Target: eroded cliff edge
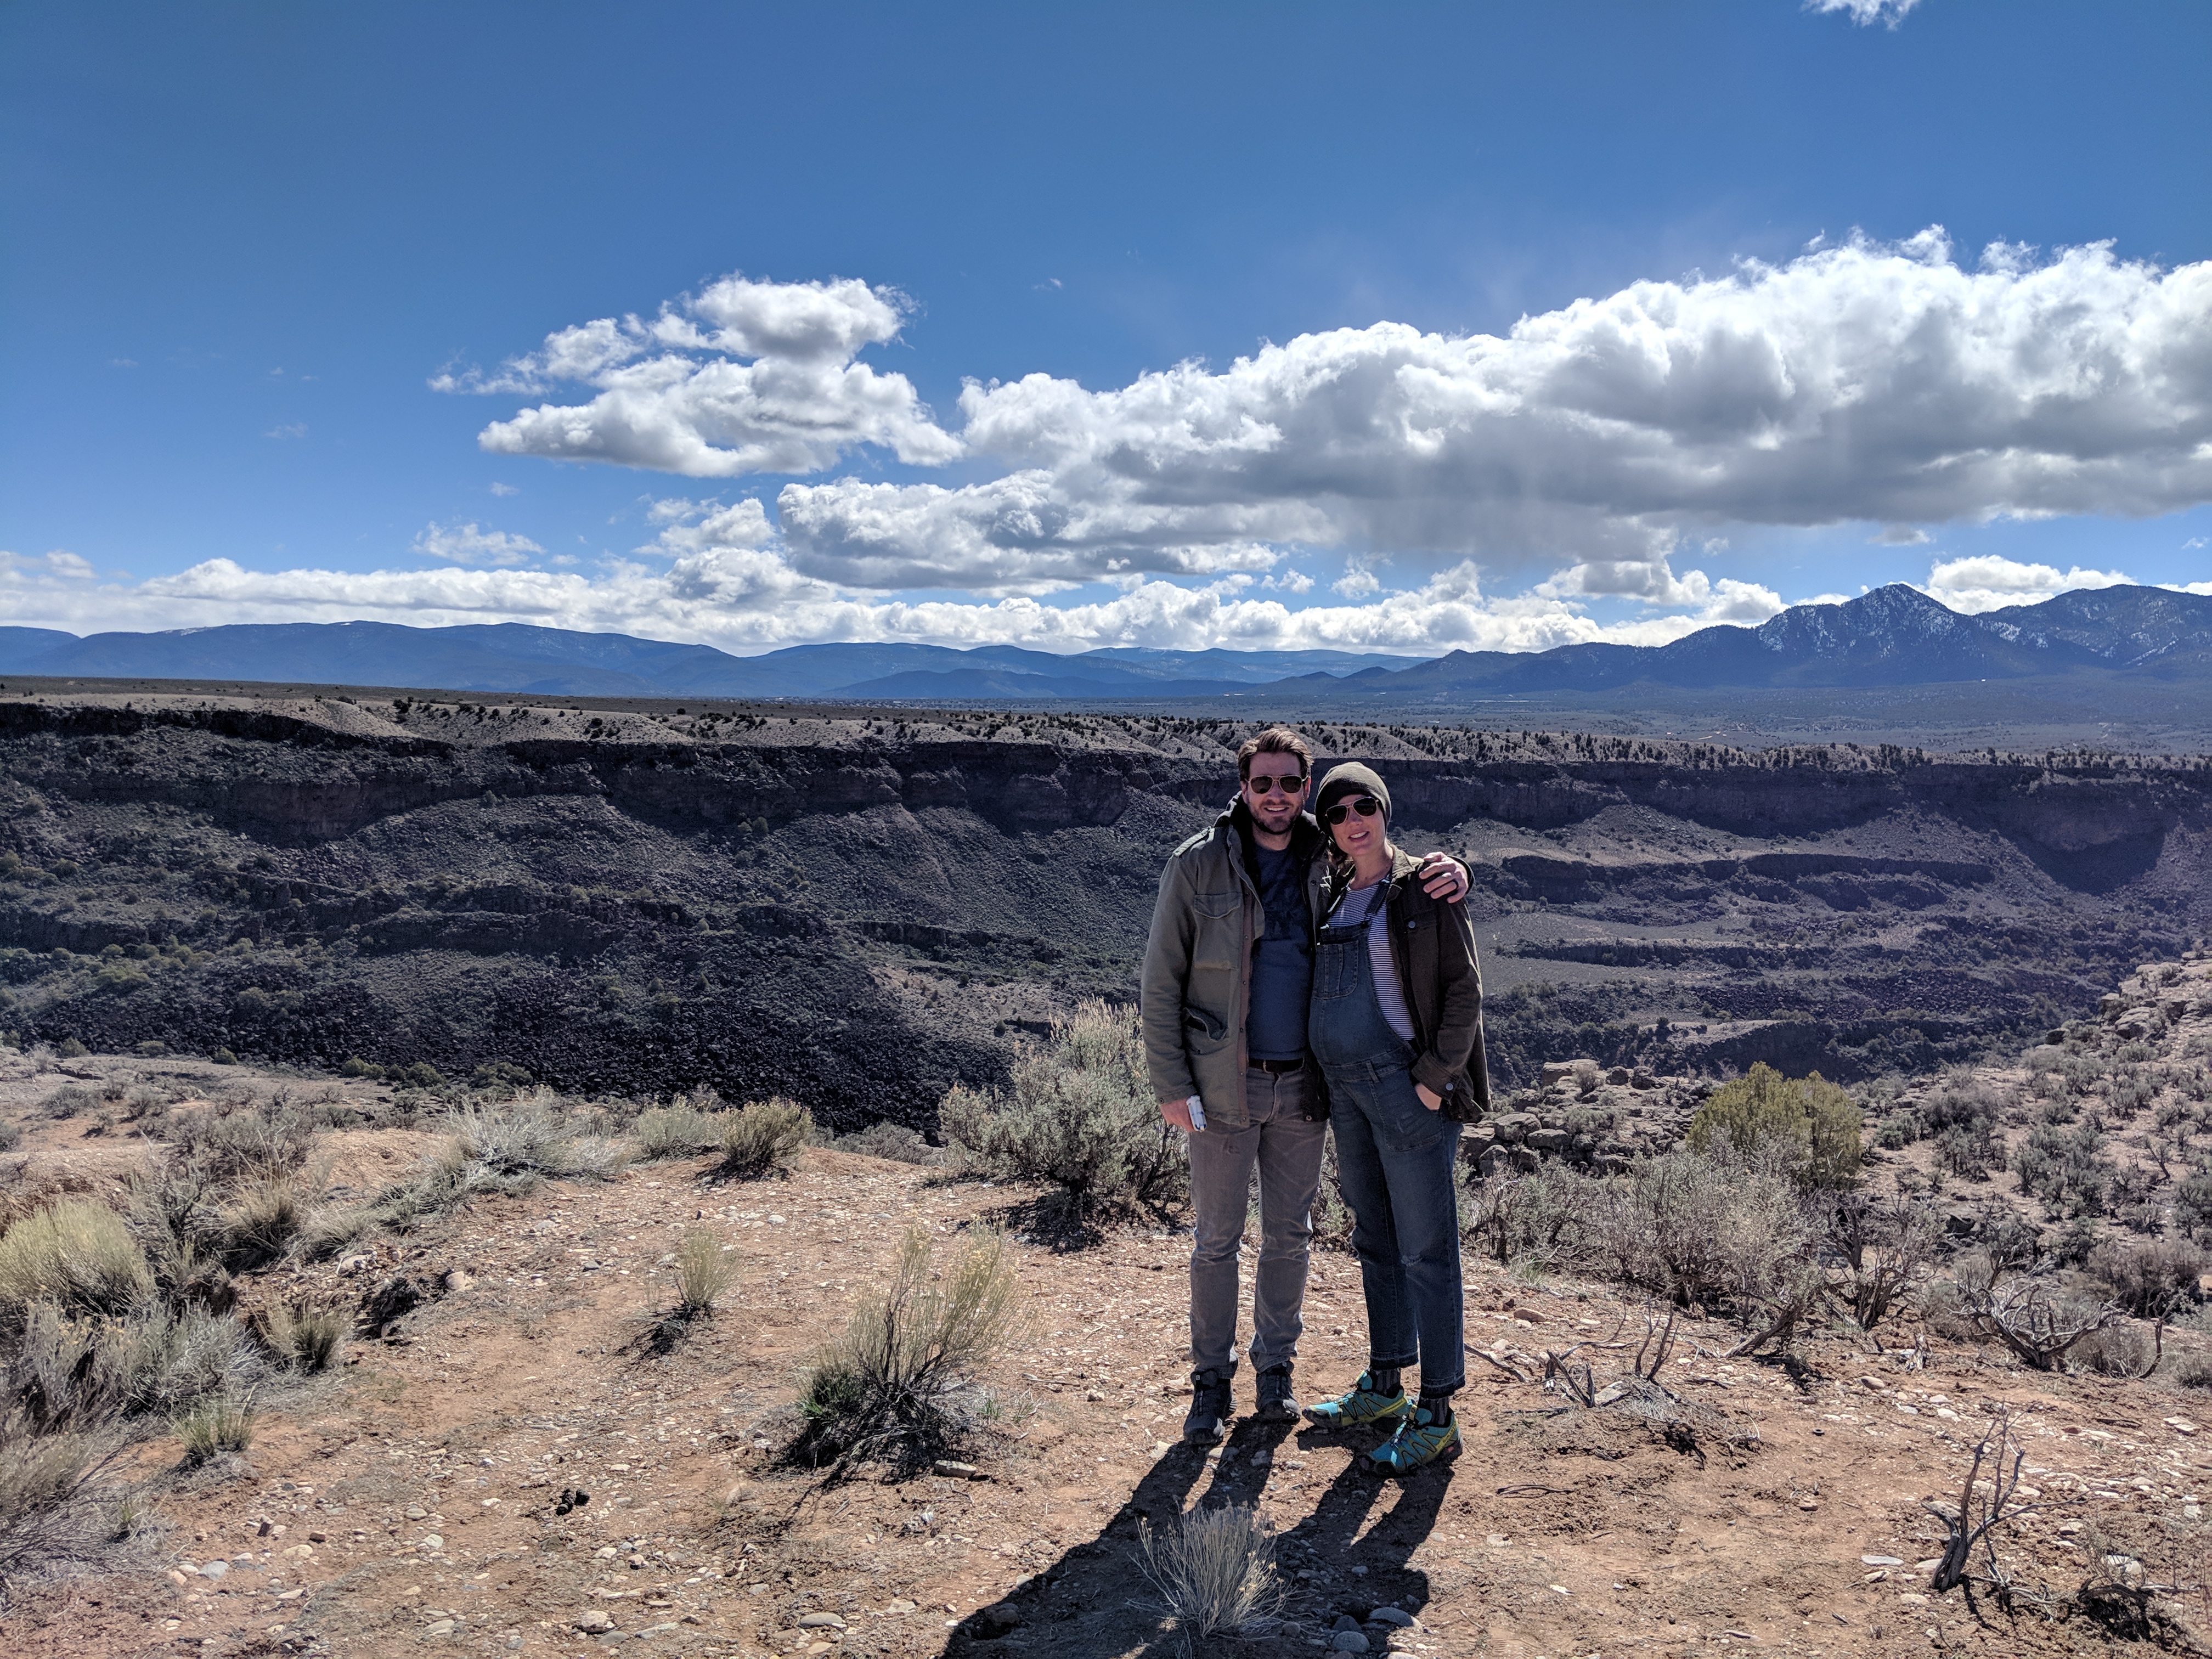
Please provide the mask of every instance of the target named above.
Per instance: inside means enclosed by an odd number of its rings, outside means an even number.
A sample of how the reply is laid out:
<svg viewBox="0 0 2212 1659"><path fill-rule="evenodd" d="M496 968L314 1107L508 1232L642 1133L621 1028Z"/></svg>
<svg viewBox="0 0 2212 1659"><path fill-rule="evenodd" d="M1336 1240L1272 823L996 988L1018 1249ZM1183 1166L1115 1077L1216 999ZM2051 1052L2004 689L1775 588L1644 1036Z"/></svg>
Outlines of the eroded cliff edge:
<svg viewBox="0 0 2212 1659"><path fill-rule="evenodd" d="M10 997L0 1028L109 1049L149 1042L308 1065L429 1063L450 1076L497 1060L571 1090L651 1092L709 1084L738 1098L790 1092L845 1127L883 1115L922 1121L950 1081L997 1076L1009 1038L1078 995L1130 994L1161 858L1227 798L1241 725L1188 720L969 716L820 720L733 709L601 713L535 704L144 697L0 701L0 941ZM1668 1042L1674 1065L1717 1066L1763 1056L1855 1077L1968 1055L1997 1036L2084 1012L2119 970L2181 948L2206 927L2209 771L2204 761L2073 756L1931 757L1899 748L1740 751L1708 745L1403 727L1318 726L1317 749L1374 761L1392 781L1402 841L1464 851L1474 866L1497 1064L1510 1082L1570 1052L1625 1060Z"/></svg>

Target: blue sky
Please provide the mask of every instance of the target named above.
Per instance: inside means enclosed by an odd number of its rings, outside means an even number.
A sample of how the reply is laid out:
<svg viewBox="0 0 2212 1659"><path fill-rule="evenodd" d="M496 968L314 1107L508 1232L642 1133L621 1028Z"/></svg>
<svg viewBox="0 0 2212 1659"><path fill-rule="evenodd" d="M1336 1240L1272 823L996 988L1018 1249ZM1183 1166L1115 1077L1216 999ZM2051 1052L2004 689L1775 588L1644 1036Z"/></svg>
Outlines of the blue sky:
<svg viewBox="0 0 2212 1659"><path fill-rule="evenodd" d="M2203 586L2212 569L2212 216L2205 212L2212 8L1949 0L1812 9L1789 0L1697 5L917 7L61 5L0 8L0 611L76 632L269 620L531 621L761 649L820 638L1442 650L1668 636L1897 579L1979 609L2114 577Z"/></svg>

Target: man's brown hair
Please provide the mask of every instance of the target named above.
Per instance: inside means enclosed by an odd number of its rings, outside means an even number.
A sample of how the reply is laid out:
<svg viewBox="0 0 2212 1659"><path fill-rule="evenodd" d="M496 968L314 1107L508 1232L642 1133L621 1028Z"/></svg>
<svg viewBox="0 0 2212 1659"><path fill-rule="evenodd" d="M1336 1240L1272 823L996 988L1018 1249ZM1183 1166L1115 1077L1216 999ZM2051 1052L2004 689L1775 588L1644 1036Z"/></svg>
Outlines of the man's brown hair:
<svg viewBox="0 0 2212 1659"><path fill-rule="evenodd" d="M1311 755L1309 746L1301 736L1288 727L1275 726L1266 729L1244 742L1238 753L1240 784L1249 779L1251 762L1255 756L1264 753L1289 753L1297 757L1303 774L1310 774Z"/></svg>

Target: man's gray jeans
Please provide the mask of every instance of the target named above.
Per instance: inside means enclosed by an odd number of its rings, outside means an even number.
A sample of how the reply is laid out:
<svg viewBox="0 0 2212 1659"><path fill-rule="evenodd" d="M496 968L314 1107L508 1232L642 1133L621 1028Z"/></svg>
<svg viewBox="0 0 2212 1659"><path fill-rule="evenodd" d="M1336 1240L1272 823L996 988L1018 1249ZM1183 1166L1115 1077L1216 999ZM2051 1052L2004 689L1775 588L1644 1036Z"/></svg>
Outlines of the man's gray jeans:
<svg viewBox="0 0 2212 1659"><path fill-rule="evenodd" d="M1234 1369L1239 1313L1239 1258L1255 1168L1261 1190L1261 1233L1249 1358L1255 1371L1293 1362L1303 1327L1302 1306L1308 1272L1312 1206L1316 1194L1328 1123L1302 1117L1309 1070L1279 1074L1253 1068L1245 1074L1249 1127L1228 1133L1208 1127L1188 1136L1195 1224L1191 1270L1192 1360L1194 1370L1229 1373Z"/></svg>

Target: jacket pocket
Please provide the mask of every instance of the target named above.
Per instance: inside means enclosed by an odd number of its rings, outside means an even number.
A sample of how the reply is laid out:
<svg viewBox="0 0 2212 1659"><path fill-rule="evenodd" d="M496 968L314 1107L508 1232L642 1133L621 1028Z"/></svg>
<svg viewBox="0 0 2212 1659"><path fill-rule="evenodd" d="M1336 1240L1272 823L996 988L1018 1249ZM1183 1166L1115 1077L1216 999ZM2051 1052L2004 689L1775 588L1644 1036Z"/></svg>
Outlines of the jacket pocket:
<svg viewBox="0 0 2212 1659"><path fill-rule="evenodd" d="M1190 961L1193 969L1233 973L1245 944L1242 895L1231 892L1224 894L1194 894L1190 902L1194 924Z"/></svg>

